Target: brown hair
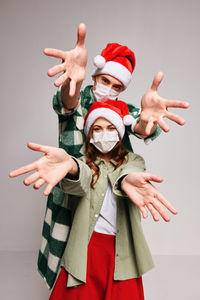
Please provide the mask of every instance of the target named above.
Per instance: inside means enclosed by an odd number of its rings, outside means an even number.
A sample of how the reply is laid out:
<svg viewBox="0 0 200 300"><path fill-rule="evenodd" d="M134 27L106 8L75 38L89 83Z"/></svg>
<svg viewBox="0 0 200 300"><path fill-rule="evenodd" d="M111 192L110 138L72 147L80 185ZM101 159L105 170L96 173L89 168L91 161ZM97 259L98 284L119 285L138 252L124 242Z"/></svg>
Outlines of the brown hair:
<svg viewBox="0 0 200 300"><path fill-rule="evenodd" d="M90 142L93 132L93 126L91 126L90 130L86 138L86 164L94 171L92 176L91 187L94 188L94 186L98 180L100 175L100 172L99 167L95 162L96 159L101 152L92 144ZM122 165L126 158L127 152L122 143L121 137L120 136L120 140L117 144L111 151L112 155L112 159L114 159L117 163L115 167L115 169Z"/></svg>

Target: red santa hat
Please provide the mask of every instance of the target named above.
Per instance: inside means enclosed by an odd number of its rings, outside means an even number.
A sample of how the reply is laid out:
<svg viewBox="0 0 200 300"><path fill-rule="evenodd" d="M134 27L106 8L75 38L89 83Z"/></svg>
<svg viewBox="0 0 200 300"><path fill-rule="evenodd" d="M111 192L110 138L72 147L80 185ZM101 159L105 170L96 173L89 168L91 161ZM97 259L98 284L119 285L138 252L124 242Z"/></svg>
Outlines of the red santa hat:
<svg viewBox="0 0 200 300"><path fill-rule="evenodd" d="M110 75L114 77L122 82L125 88L128 86L131 80L133 71L135 67L136 60L135 59L135 54L126 46L121 45L116 43L109 43L106 47L102 52L101 55L97 55L94 59L94 64L96 67L96 69L92 76L94 76L102 74L106 74Z"/></svg>
<svg viewBox="0 0 200 300"><path fill-rule="evenodd" d="M95 101L90 108L86 116L85 115L84 130L85 134L87 135L92 125L98 118L103 117L114 125L122 138L123 138L125 131L125 126L129 126L133 129L136 123L135 119L130 115L129 114L129 110L127 105L125 102L118 100L108 100L104 102L99 102Z"/></svg>

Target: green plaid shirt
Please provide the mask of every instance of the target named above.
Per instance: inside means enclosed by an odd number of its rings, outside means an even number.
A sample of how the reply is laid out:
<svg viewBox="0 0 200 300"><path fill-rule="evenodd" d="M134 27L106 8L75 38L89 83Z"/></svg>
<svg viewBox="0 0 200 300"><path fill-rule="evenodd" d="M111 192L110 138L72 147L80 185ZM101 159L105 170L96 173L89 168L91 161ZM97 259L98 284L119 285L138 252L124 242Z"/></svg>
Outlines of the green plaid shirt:
<svg viewBox="0 0 200 300"><path fill-rule="evenodd" d="M49 289L53 287L59 268L60 264L66 245L71 223L71 217L69 209L67 208L68 198L67 194L63 193L58 184L52 191L47 200L47 203L45 216L42 233L42 241L38 259L38 270L46 282ZM84 118L93 102L94 102L91 91L92 86L87 86L80 94L79 104L78 104L77 108L71 111L66 111L62 102L60 88L53 98L53 107L58 115L59 123L59 147L64 149L71 155L78 158L85 154L84 142L85 138L83 128ZM127 127L123 140L124 145L128 151L133 152L129 137L132 132L131 127ZM140 109L139 109L132 105L128 104L129 112L137 121L140 115ZM144 139L145 143L148 143L156 138L162 130L158 127L155 133L150 137Z"/></svg>

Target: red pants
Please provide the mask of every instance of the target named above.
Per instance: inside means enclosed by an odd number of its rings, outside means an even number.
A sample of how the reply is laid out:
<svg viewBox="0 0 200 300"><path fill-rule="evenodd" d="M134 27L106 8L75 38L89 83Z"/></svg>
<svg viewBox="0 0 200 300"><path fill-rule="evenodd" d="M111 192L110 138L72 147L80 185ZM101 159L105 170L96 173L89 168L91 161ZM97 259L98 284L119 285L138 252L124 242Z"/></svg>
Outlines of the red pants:
<svg viewBox="0 0 200 300"><path fill-rule="evenodd" d="M95 232L94 231L88 247L88 251L87 274L86 283L76 287L67 287L67 273L64 268L62 268L53 290L50 297L50 300L144 300L142 277L120 281L114 281L113 277L115 261L115 236Z"/></svg>

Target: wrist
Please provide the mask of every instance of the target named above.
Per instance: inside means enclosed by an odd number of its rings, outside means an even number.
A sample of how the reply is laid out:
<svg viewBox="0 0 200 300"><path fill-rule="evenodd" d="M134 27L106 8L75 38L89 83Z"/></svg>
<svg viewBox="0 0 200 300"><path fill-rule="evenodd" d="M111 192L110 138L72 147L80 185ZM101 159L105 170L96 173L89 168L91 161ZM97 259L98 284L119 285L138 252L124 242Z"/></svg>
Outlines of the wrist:
<svg viewBox="0 0 200 300"><path fill-rule="evenodd" d="M71 167L69 171L68 170L68 174L70 174L70 176L74 177L78 177L79 173L79 166L75 158L74 158L70 156L69 158L70 160Z"/></svg>
<svg viewBox="0 0 200 300"><path fill-rule="evenodd" d="M73 94L72 96L70 93L70 82L69 77L63 84L61 88L61 99L64 107L66 111L71 112L69 111L75 110L79 103L80 92L81 86L83 81L78 81L74 84L76 84L74 93Z"/></svg>
<svg viewBox="0 0 200 300"><path fill-rule="evenodd" d="M156 131L157 127L157 122L152 122L152 125L149 132L147 134L146 130L148 126L150 123L150 121L145 121L141 119L140 119L136 125L135 124L134 132L140 136L141 138L145 138L152 135Z"/></svg>
<svg viewBox="0 0 200 300"><path fill-rule="evenodd" d="M123 191L124 191L124 187L126 184L126 179L127 175L124 176L119 179L119 189Z"/></svg>
<svg viewBox="0 0 200 300"><path fill-rule="evenodd" d="M144 138L146 137L145 132L146 124L144 124L144 120L143 122L140 118L139 120L134 127L134 132L139 135L140 138Z"/></svg>

